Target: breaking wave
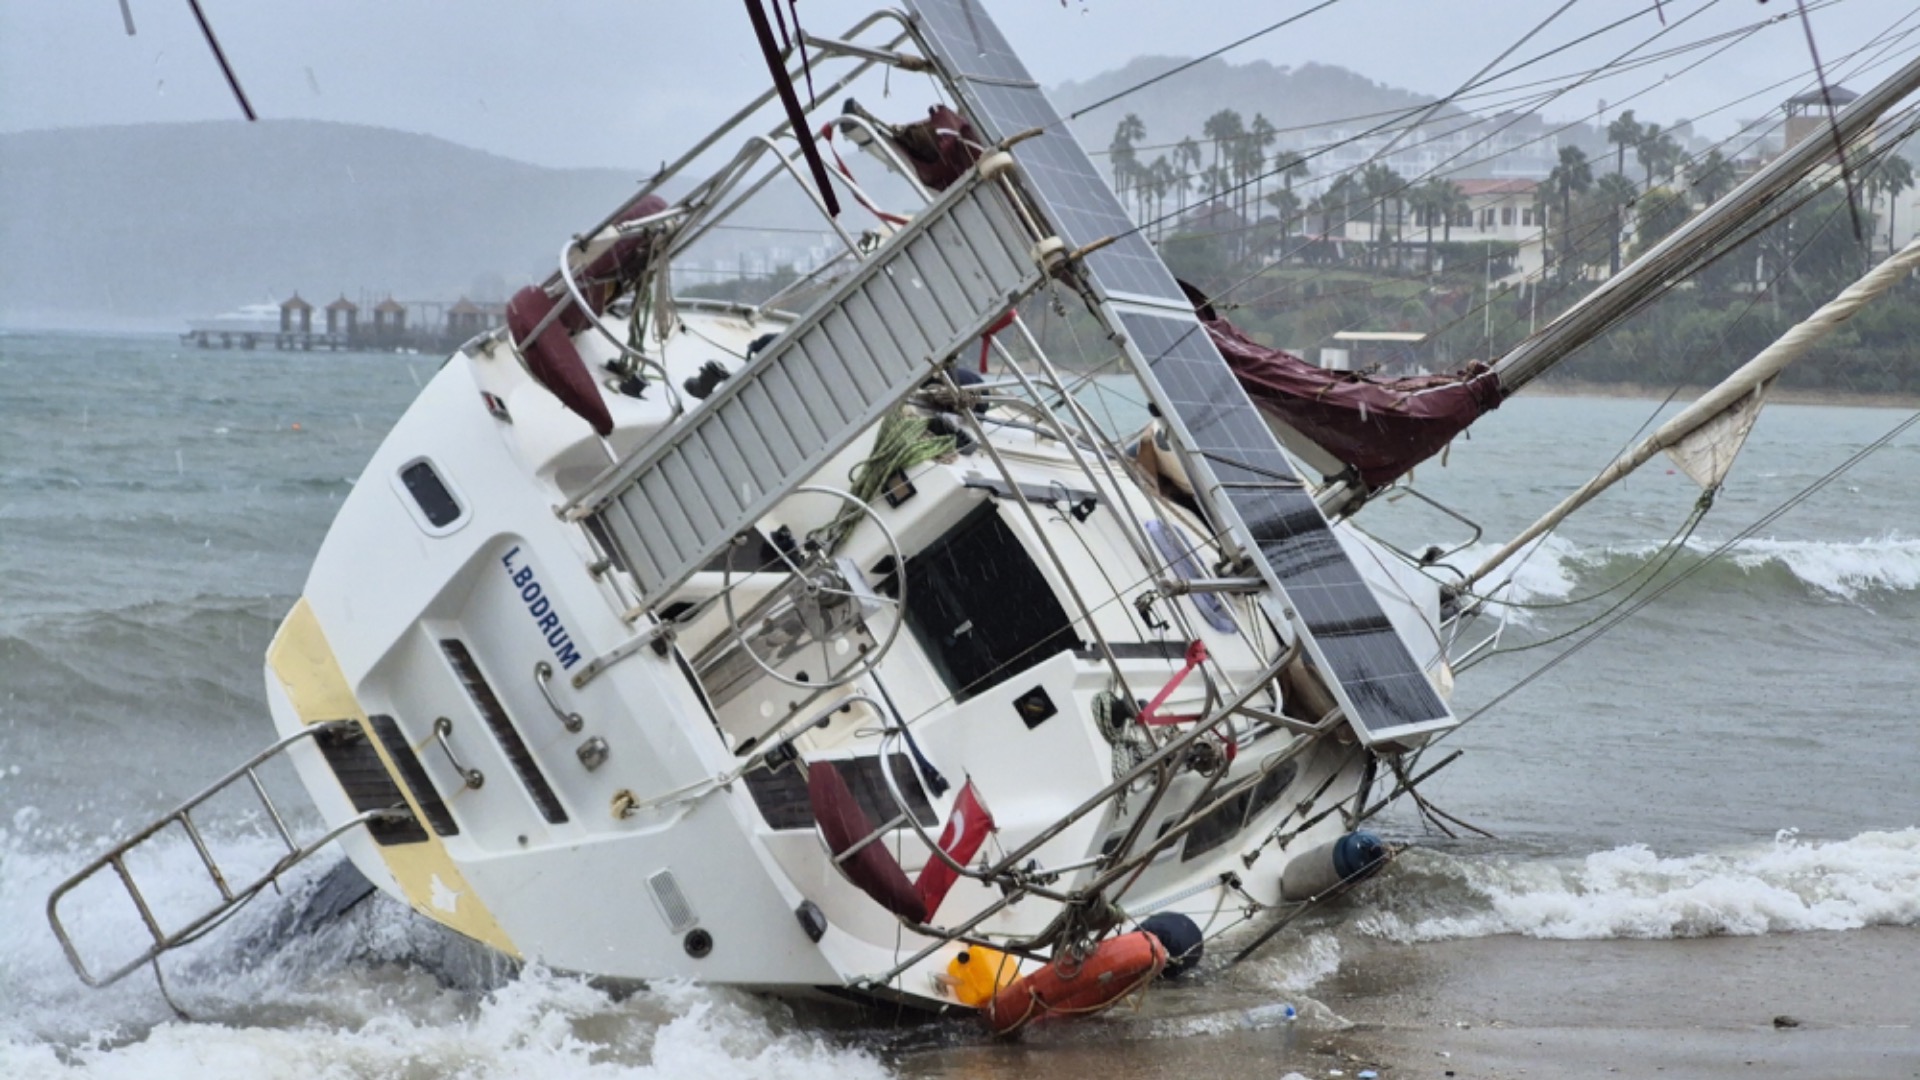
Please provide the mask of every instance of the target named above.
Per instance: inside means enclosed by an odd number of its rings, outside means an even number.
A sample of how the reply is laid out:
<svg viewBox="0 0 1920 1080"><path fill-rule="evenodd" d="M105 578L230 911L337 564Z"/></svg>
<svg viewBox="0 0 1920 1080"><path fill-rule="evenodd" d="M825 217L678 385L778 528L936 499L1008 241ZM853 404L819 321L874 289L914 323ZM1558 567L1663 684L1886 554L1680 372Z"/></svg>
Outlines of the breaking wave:
<svg viewBox="0 0 1920 1080"><path fill-rule="evenodd" d="M1874 925L1920 926L1920 827L1825 842L1802 840L1788 830L1767 845L1664 858L1643 845L1630 845L1572 860L1465 859L1428 851L1411 851L1397 860L1376 907L1355 919L1354 928L1367 935L1408 942L1516 934L1551 939L1670 938L1854 929Z"/></svg>
<svg viewBox="0 0 1920 1080"><path fill-rule="evenodd" d="M258 943L281 905L263 898L212 938L165 962L168 990L193 1019L176 1018L144 970L100 992L84 988L69 970L42 914L47 892L102 847L101 839L41 825L38 814L23 809L0 832L0 1075L13 1080L100 1080L191 1075L209 1080L337 1077L455 1076L474 1080L519 1077L877 1080L891 1075L876 1053L812 1029L784 1004L726 990L670 981L624 997L545 969L496 969L471 982L448 978L445 960L476 948L377 895L323 930L261 954ZM204 880L185 840L165 849L139 879L156 905L171 905L194 893ZM109 935L115 953L143 948L137 922ZM70 914L80 922L107 912L106 898L75 895L83 901ZM239 836L225 842L273 854L269 838ZM316 875L305 875L288 889L295 897Z"/></svg>
<svg viewBox="0 0 1920 1080"><path fill-rule="evenodd" d="M1737 542L1724 556L1699 572L1709 587L1717 585L1859 602L1875 598L1920 592L1920 539L1894 534L1855 541L1788 540L1755 538ZM1555 602L1584 596L1634 575L1662 548L1657 542L1584 549L1553 535L1535 543L1513 566L1510 583L1498 594L1504 600L1519 603ZM1713 552L1720 543L1696 538L1671 563L1667 572L1690 569ZM1473 565L1496 550L1492 545L1479 545L1453 560L1462 567Z"/></svg>

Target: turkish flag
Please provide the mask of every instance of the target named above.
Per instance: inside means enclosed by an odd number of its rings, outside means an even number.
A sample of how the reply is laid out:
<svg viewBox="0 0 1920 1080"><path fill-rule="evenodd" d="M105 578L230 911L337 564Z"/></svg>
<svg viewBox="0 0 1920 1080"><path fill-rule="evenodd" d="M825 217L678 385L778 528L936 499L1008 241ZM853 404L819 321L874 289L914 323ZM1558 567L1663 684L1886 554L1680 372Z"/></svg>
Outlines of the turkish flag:
<svg viewBox="0 0 1920 1080"><path fill-rule="evenodd" d="M996 825L977 789L969 779L957 797L950 817L939 838L939 848L963 867L975 856ZM930 856L920 874L915 886L925 906L928 922L932 921L941 902L959 877L955 870L937 856Z"/></svg>

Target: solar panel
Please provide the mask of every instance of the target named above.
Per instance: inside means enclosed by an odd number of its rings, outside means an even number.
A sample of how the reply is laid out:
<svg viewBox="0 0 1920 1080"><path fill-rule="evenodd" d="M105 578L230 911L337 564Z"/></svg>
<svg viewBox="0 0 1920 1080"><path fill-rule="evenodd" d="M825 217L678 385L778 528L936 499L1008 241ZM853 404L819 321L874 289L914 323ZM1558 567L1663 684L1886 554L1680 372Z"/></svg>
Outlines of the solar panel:
<svg viewBox="0 0 1920 1080"><path fill-rule="evenodd" d="M1083 260L1106 321L1124 332L1125 346L1150 396L1189 455L1189 471L1221 519L1240 524L1250 554L1274 590L1261 599L1271 617L1303 634L1309 655L1334 684L1332 688L1359 737L1370 744L1453 727L1454 719L1407 648L1278 444L1194 315L1183 293L977 0L907 0L933 60L954 81L966 110L986 141L997 142L1038 127L1043 133L1014 147L1021 183L1055 232L1074 250L1107 237L1119 238Z"/></svg>
<svg viewBox="0 0 1920 1080"><path fill-rule="evenodd" d="M1133 223L981 5L973 0L936 0L909 4L936 57L957 82L969 114L988 141L995 142L1038 127L1044 134L1021 144L1015 154L1030 189L1046 207L1059 234L1074 249L1105 237L1123 238L1087 259L1111 292L1183 303L1181 290L1144 237L1133 232Z"/></svg>

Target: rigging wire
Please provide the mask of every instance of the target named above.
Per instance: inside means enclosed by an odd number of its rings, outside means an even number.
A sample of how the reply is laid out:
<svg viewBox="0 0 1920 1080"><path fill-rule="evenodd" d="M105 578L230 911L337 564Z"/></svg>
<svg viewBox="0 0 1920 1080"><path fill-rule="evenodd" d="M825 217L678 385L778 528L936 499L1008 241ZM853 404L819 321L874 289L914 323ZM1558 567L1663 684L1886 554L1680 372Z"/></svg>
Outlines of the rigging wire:
<svg viewBox="0 0 1920 1080"><path fill-rule="evenodd" d="M1831 188L1833 181L1829 179L1800 198L1788 203L1777 204L1773 213L1749 226L1745 233L1731 238L1718 250L1685 269L1684 276L1690 276L1728 256L1760 233L1809 203L1820 192ZM1653 571L1656 576L1677 551L1660 558L1658 550L1646 564L1619 581L1587 596L1556 602L1526 603L1499 599L1494 591L1461 593L1483 602L1511 609L1542 610L1583 605L1607 595L1635 579L1658 557L1661 565ZM1791 256L1783 260L1768 282L1769 291L1778 288L1796 263L1837 220L1837 206L1821 218L1813 233L1803 240ZM1685 388L1685 384L1676 380L1666 395L1650 412L1637 431L1625 440L1615 457L1634 444L1659 415ZM1739 314L1722 329L1716 339L1716 345L1724 345L1737 324L1749 316L1763 297L1757 290L1739 309ZM1710 491L1679 533L1660 550L1690 538L1712 500ZM1542 548L1536 544L1515 558L1502 583L1509 582ZM1503 650L1493 650L1497 653L1524 651L1549 641ZM1901 140L1889 140L1875 155L1888 153ZM1559 532L1557 525L1542 535L1542 540ZM1911 124L1902 135L1911 134L1914 128Z"/></svg>
<svg viewBox="0 0 1920 1080"><path fill-rule="evenodd" d="M1490 295L1481 302L1435 329L1433 333L1442 333L1480 313L1492 304L1492 299ZM1799 76L1791 76L1711 111L1718 112L1731 107L1741 101L1794 81ZM1236 291L1260 276L1266 268L1262 267L1221 290L1223 295ZM1881 53L1863 63L1862 70L1869 70L1893 59L1884 55L1894 44L1890 42L1881 48ZM1240 303L1223 306L1234 307L1257 303L1274 295L1287 287L1283 285L1246 299ZM1579 284L1577 281L1564 281L1551 289L1546 295L1550 304L1553 300ZM1701 160L1714 149L1729 143L1741 133L1736 135L1688 159L1684 159L1679 165L1683 168L1692 163ZM1547 282L1544 265L1542 269L1537 275L1530 275L1521 283L1536 289ZM1556 135L1582 122L1577 120L1545 133L1523 145ZM1303 252L1312 241L1308 241L1276 257L1276 261L1283 261ZM1413 186L1415 182L1436 175L1440 170L1436 167L1421 174L1398 190L1404 191ZM1590 222L1583 234L1589 236L1610 223L1605 220ZM1343 205L1350 206L1358 204L1369 206L1378 205L1372 200L1362 200L1358 199ZM1848 59L1854 57L1874 46L1878 39L1848 55ZM1895 37L1896 42L1919 31L1908 29ZM1356 219L1357 215L1350 212L1341 222L1342 226ZM1491 160L1498 154L1467 163L1467 165L1476 164ZM1757 136L1742 149L1750 148L1761 136ZM1910 47L1893 54L1896 57L1912 50ZM1718 55L1718 51L1701 60L1700 64ZM1392 282L1376 283L1375 288L1385 287ZM1644 94L1654 87L1649 87L1638 93ZM1910 14L1898 21L1903 22L1914 13ZM1891 32L1891 28L1880 36L1884 37ZM1756 126L1757 122L1742 131Z"/></svg>
<svg viewBox="0 0 1920 1080"><path fill-rule="evenodd" d="M1322 2L1243 37L1201 56L1186 62L1071 113L1063 119L1070 121L1188 69L1292 24L1333 5L1340 0L1322 0Z"/></svg>
<svg viewBox="0 0 1920 1080"><path fill-rule="evenodd" d="M1793 17L1789 15L1776 15L1759 21L1599 69L1569 72L1497 88L1455 95L1451 103L1495 99L1479 108L1504 112L1534 98L1535 94L1517 95L1516 91L1552 86L1586 75L1597 74L1596 82L1612 78L1736 37L1743 37ZM1274 128L1272 134L1281 135L1335 128L1383 117L1398 117L1407 114L1406 106ZM1208 142L1236 143L1260 137L1252 132L1212 139ZM1133 146L1134 151L1175 149L1180 143L1156 143ZM1810 10L1815 11L1838 4L1843 0L1815 0ZM1090 150L1089 157L1111 156L1110 150ZM1485 121L1485 116L1462 112L1478 121ZM1429 104L1444 104L1439 98ZM1707 113L1692 118L1696 121ZM1450 113L1445 119L1455 119Z"/></svg>
<svg viewBox="0 0 1920 1080"><path fill-rule="evenodd" d="M1920 411L1916 411L1828 472L1710 551L1697 563L1687 568L1598 627L1589 635L1555 656L1461 720L1460 725L1434 738L1429 747L1495 707L1585 648L1731 551L1740 543L1794 509L1912 427L1920 421Z"/></svg>

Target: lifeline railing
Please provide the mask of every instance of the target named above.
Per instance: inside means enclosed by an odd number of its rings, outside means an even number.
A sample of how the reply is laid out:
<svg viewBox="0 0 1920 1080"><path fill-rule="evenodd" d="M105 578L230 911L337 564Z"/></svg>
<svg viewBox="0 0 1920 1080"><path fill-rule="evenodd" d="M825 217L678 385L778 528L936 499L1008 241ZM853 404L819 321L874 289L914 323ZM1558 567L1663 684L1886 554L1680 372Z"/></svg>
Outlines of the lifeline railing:
<svg viewBox="0 0 1920 1080"><path fill-rule="evenodd" d="M365 810L304 844L297 840L255 770L301 742L335 732L359 728L356 720L337 720L315 723L273 744L98 858L60 884L49 896L46 915L69 963L83 982L94 988L110 985L170 950L193 942L292 868L353 829L378 821L414 820L404 807ZM100 976L87 967L59 913L62 898L108 868L112 868L151 936L152 944L135 958ZM175 823L181 825L221 897L219 902L176 929L166 929L134 879L125 856ZM235 887L220 867L191 813L245 777L287 852L254 881Z"/></svg>

